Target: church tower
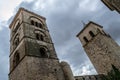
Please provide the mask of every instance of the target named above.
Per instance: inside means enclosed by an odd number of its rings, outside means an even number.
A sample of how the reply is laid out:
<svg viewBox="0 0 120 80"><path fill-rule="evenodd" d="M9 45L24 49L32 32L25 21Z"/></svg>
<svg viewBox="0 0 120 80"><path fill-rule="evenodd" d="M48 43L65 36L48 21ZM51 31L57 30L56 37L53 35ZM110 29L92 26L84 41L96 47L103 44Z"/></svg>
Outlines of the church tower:
<svg viewBox="0 0 120 80"><path fill-rule="evenodd" d="M13 20L9 27L11 32L10 37L10 67L9 80L65 80L65 78L63 70L60 64L54 48L54 45L52 41L45 21L47 20L43 17L27 10L23 8L20 8Z"/></svg>
<svg viewBox="0 0 120 80"><path fill-rule="evenodd" d="M111 38L109 34L105 33L105 30L104 32L103 27L93 22L89 22L79 33L77 36L80 40L82 44L85 51L93 64L99 75L100 74L106 74L111 71L113 66L114 66L119 69L120 69L120 48L118 44Z"/></svg>

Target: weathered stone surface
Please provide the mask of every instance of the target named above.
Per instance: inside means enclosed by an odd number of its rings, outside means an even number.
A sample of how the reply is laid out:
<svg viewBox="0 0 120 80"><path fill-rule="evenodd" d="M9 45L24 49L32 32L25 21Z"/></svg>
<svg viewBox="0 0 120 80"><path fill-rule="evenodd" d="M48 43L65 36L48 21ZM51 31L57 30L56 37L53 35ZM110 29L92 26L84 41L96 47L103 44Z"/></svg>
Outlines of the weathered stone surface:
<svg viewBox="0 0 120 80"><path fill-rule="evenodd" d="M60 66L59 67L59 63L58 60L55 60L43 58L34 57L30 56L26 56L19 64L16 68L10 75L10 79L15 80L22 80L20 79L25 80L65 80L63 76L63 72Z"/></svg>
<svg viewBox="0 0 120 80"><path fill-rule="evenodd" d="M61 66L64 72L64 74L66 78L66 80L74 80L73 74L71 69L68 63L63 61L62 63L61 61Z"/></svg>
<svg viewBox="0 0 120 80"><path fill-rule="evenodd" d="M82 33L78 35L78 37L81 41L83 45L84 49L85 50L87 54L94 66L98 73L99 74L106 74L112 70L112 65L116 66L119 70L120 68L120 48L118 44L107 34L103 31L103 29L99 27L99 25L94 24L96 23L90 22L86 27ZM87 42L83 39L84 35L88 40L88 42ZM95 36L91 36L89 32L92 31L94 35Z"/></svg>
<svg viewBox="0 0 120 80"><path fill-rule="evenodd" d="M83 76L75 76L75 80L103 80L102 76L103 78L103 75L85 75Z"/></svg>
<svg viewBox="0 0 120 80"><path fill-rule="evenodd" d="M52 40L51 38L45 22L45 18L34 13L26 10L22 8L20 8L13 21L10 26L11 32L10 49L10 67L9 80L68 80L67 76L66 78L65 75L66 74L68 74L69 76L69 72L64 74L64 71L62 68L58 58L56 54L56 52L54 48L54 43L53 45ZM33 21L36 23L31 23L31 21ZM72 78L74 78L72 74L72 76L70 75ZM39 36L37 35L35 34L39 34ZM74 80L73 79L69 79L72 80ZM70 71L69 68L68 70ZM38 26L39 24L39 28Z"/></svg>

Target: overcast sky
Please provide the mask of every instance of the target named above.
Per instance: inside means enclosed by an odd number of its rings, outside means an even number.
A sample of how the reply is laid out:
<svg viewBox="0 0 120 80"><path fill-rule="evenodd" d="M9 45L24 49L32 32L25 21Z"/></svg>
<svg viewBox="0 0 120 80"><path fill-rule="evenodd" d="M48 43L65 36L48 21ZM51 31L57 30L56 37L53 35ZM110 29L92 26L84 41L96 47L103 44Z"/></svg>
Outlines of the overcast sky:
<svg viewBox="0 0 120 80"><path fill-rule="evenodd" d="M0 80L8 80L9 66L9 42L10 38L9 36L10 32L8 27L12 20L14 16L20 7L23 7L27 9L45 17L46 17L47 21L47 25L49 30L58 56L61 62L62 61L67 61L70 65L75 76L76 75L88 75L97 74L97 73L92 65L83 49L81 44L79 40L76 36L83 27L83 26L82 22L89 23L87 22L91 21L95 22L103 26L105 31L111 35L115 40L116 41L120 44L120 14L115 11L111 11L99 0L0 0L1 1L0 6Z"/></svg>

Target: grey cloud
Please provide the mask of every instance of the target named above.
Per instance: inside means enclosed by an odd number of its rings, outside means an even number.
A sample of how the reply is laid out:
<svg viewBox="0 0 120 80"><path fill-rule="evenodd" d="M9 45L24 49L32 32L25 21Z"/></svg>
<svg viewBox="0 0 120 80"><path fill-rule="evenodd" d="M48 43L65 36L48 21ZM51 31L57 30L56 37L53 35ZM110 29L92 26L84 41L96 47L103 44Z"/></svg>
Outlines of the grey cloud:
<svg viewBox="0 0 120 80"><path fill-rule="evenodd" d="M37 0L35 2L34 0L30 2L24 1L20 3L21 4L16 7L14 12L16 13L20 7L23 7L29 10L34 10L35 4Z"/></svg>

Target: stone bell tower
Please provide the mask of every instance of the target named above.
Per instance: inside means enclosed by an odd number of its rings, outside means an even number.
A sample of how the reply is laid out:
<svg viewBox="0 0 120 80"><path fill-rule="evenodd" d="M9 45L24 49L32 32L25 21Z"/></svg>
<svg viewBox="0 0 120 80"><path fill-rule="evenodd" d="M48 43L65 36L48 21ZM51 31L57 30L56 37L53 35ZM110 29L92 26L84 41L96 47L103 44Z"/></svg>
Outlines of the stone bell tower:
<svg viewBox="0 0 120 80"><path fill-rule="evenodd" d="M10 37L10 67L9 80L65 80L65 78L63 70L60 64L54 48L54 45L51 39L46 23L46 19L43 17L27 10L23 8L20 8L13 20L9 27L11 32Z"/></svg>
<svg viewBox="0 0 120 80"><path fill-rule="evenodd" d="M105 30L104 32L103 27L93 22L89 22L80 32L77 36L80 40L82 44L85 51L93 64L99 75L100 74L106 74L112 70L112 69L113 64L116 68L120 69L120 48L118 44L111 38L109 34L105 33Z"/></svg>

